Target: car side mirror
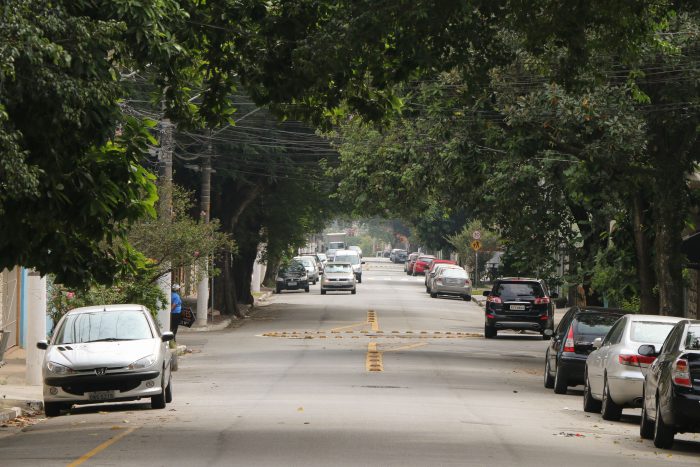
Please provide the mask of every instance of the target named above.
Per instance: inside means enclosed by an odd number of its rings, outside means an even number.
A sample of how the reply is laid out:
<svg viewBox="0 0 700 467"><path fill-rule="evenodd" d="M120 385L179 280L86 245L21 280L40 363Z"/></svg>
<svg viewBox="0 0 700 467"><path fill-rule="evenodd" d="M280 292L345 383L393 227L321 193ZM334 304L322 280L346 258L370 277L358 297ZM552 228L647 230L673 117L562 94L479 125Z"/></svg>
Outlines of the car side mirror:
<svg viewBox="0 0 700 467"><path fill-rule="evenodd" d="M550 294L550 298L555 299L559 298L559 294L555 292Z"/></svg>
<svg viewBox="0 0 700 467"><path fill-rule="evenodd" d="M483 296L488 296L490 295L490 291L483 291Z"/></svg>
<svg viewBox="0 0 700 467"><path fill-rule="evenodd" d="M41 350L46 350L48 347L48 342L45 340L41 340L36 343L36 347Z"/></svg>
<svg viewBox="0 0 700 467"><path fill-rule="evenodd" d="M544 336L551 338L554 334L553 330L548 328L549 329L545 329L543 333L544 333Z"/></svg>
<svg viewBox="0 0 700 467"><path fill-rule="evenodd" d="M361 264L366 264L366 262L365 261L361 261Z"/></svg>
<svg viewBox="0 0 700 467"><path fill-rule="evenodd" d="M592 343L592 347L595 349L599 349L602 345L602 339L599 337L595 339L594 340Z"/></svg>
<svg viewBox="0 0 700 467"><path fill-rule="evenodd" d="M646 344L642 345L638 348L638 354L642 356L651 357L658 357L659 354L657 352L654 345Z"/></svg>
<svg viewBox="0 0 700 467"><path fill-rule="evenodd" d="M163 332L161 336L161 338L162 342L166 342L174 340L175 335L171 332Z"/></svg>

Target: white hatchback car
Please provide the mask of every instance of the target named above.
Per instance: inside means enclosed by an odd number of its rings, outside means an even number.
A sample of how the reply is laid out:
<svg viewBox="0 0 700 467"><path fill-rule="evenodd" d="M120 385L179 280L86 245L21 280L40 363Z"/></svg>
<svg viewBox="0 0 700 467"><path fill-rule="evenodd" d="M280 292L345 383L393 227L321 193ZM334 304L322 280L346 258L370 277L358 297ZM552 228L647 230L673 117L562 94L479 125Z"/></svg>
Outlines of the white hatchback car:
<svg viewBox="0 0 700 467"><path fill-rule="evenodd" d="M42 341L37 343L37 348L46 350L43 365L43 397L46 416L58 416L62 409L67 410L74 404L136 400L149 397L153 408L164 408L172 399L171 368L171 353L168 342L173 339L173 333L165 332L161 334L147 308L140 305L106 305L78 308L67 313L60 320L50 342Z"/></svg>
<svg viewBox="0 0 700 467"><path fill-rule="evenodd" d="M589 412L601 412L605 420L619 420L623 407L641 407L643 393L644 375L648 367L654 361L654 357L646 357L638 354L638 350L641 345L650 344L660 347L675 324L684 318L679 318L654 315L639 315L629 314L620 318L612 327L603 339L598 338L593 343L595 350L587 357L584 381L584 411Z"/></svg>

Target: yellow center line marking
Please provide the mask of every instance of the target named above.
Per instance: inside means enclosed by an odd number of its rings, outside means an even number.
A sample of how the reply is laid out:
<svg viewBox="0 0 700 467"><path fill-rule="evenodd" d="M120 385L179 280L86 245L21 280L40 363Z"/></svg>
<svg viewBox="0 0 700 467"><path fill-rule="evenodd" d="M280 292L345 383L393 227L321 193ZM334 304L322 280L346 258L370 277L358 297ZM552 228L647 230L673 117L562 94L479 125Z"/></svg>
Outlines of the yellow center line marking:
<svg viewBox="0 0 700 467"><path fill-rule="evenodd" d="M67 467L74 467L78 466L82 464L91 458L128 435L135 431L139 427L133 427L128 429L109 439L82 456L73 462L67 465Z"/></svg>
<svg viewBox="0 0 700 467"><path fill-rule="evenodd" d="M397 348L387 349L382 352L394 352L412 349L428 345L428 343L426 342L421 342L423 343L419 343L408 345L402 346Z"/></svg>
<svg viewBox="0 0 700 467"><path fill-rule="evenodd" d="M383 367L382 352L377 351L377 344L371 341L368 345L366 360L366 370L369 372L379 372L383 371Z"/></svg>

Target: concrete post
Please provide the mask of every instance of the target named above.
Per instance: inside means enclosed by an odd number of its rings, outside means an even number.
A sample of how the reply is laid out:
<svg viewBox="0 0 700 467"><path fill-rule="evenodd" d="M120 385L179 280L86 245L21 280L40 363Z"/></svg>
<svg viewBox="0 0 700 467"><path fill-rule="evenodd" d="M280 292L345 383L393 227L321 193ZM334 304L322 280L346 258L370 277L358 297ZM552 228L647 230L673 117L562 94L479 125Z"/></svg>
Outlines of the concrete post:
<svg viewBox="0 0 700 467"><path fill-rule="evenodd" d="M44 351L37 348L36 343L40 340L46 339L47 286L46 281L46 277L41 277L38 271L29 271L27 279L27 334L26 357L26 382L30 385L42 385L42 364L44 355Z"/></svg>
<svg viewBox="0 0 700 467"><path fill-rule="evenodd" d="M204 223L208 223L210 219L211 201L211 192L212 154L211 131L210 129L207 151L203 159L201 170L202 178L201 177L200 212L200 222ZM206 326L208 317L209 286L208 275L208 261L207 262L197 289L197 309L196 326Z"/></svg>

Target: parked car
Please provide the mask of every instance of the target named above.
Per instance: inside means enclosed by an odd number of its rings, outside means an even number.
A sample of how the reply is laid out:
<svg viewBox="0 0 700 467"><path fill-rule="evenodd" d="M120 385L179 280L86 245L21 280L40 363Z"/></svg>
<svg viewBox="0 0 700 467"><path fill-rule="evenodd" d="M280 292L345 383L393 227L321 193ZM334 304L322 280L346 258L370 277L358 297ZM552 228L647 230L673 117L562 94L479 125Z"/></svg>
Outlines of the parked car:
<svg viewBox="0 0 700 467"><path fill-rule="evenodd" d="M362 266L364 263L357 252L353 250L338 250L334 257L334 262L347 262L351 264L358 284L362 282Z"/></svg>
<svg viewBox="0 0 700 467"><path fill-rule="evenodd" d="M351 292L351 294L356 294L356 278L351 263L347 262L329 262L326 266L325 274L321 281L321 294L324 295L329 291L341 291L346 290Z"/></svg>
<svg viewBox="0 0 700 467"><path fill-rule="evenodd" d="M289 263L281 266L277 272L276 281L276 293L280 294L282 290L299 290L303 289L305 292L309 292L309 280L306 268L301 262L293 260Z"/></svg>
<svg viewBox="0 0 700 467"><path fill-rule="evenodd" d="M405 250L399 250L396 254L395 258L395 263L405 263L405 260L406 262L408 256L408 252Z"/></svg>
<svg viewBox="0 0 700 467"><path fill-rule="evenodd" d="M672 447L676 433L693 432L700 432L700 320L682 320L675 325L658 351L656 345L641 345L637 352L644 357L657 357L648 369L644 382L642 410L640 425L640 434L642 438L653 439L654 445L658 448L666 449Z"/></svg>
<svg viewBox="0 0 700 467"><path fill-rule="evenodd" d="M161 333L147 308L141 305L125 304L121 305L102 305L78 308L70 311L61 318L50 341L38 341L37 348L46 350L42 367L44 408L47 416L52 417L60 415L60 411L70 409L72 405L135 400L150 398L152 409L163 409L172 399L171 366L172 358L168 343L174 338L172 331Z"/></svg>
<svg viewBox="0 0 700 467"><path fill-rule="evenodd" d="M682 318L653 315L626 315L618 320L603 339L598 338L593 341L594 350L587 359L584 380L584 412L601 412L604 420L619 420L624 407L641 407L644 378L648 367L656 357L638 355L638 349L642 344L660 346L676 323L682 320Z"/></svg>
<svg viewBox="0 0 700 467"><path fill-rule="evenodd" d="M471 301L472 287L468 274L464 269L451 267L441 268L431 283L430 294L431 298L436 298L440 295L460 296L464 301Z"/></svg>
<svg viewBox="0 0 700 467"><path fill-rule="evenodd" d="M413 266L415 262L419 255L420 254L416 252L409 254L407 260L404 266L404 271L408 274L406 275L411 275L413 270Z"/></svg>
<svg viewBox="0 0 700 467"><path fill-rule="evenodd" d="M320 261L323 266L325 267L325 265L328 261L328 258L326 254L324 253L316 253L316 255Z"/></svg>
<svg viewBox="0 0 700 467"><path fill-rule="evenodd" d="M542 333L544 339L550 339L543 333L548 329L552 330L554 326L554 305L553 300L559 296L555 293L550 293L544 282L540 279L520 278L500 278L495 281L491 290L482 292L487 298L485 309L485 323L484 334L485 338L495 338L499 329L529 330Z"/></svg>
<svg viewBox="0 0 700 467"><path fill-rule="evenodd" d="M310 256L300 256L293 259L301 263L302 263L305 268L307 272L308 281L315 285L320 277L320 273L319 266L314 257Z"/></svg>
<svg viewBox="0 0 700 467"><path fill-rule="evenodd" d="M555 331L550 330L545 334L552 334L545 356L544 384L545 388L553 388L556 394L565 394L568 387L584 384L584 376L587 358L593 350L593 341L606 335L618 319L628 312L623 310L592 307L580 308L574 307L569 309L559 323Z"/></svg>
<svg viewBox="0 0 700 467"><path fill-rule="evenodd" d="M430 293L430 289L432 285L432 282L440 271L445 268L451 268L462 269L461 267L455 264L443 263L432 264L429 271L427 271L425 275L425 279L426 293Z"/></svg>
<svg viewBox="0 0 700 467"><path fill-rule="evenodd" d="M425 277L424 282L427 289L429 288L429 279L434 278L436 274L436 270L439 265L456 265L455 261L447 260L439 260L437 259L432 262L430 267L425 273ZM429 293L429 290L425 291Z"/></svg>
<svg viewBox="0 0 700 467"><path fill-rule="evenodd" d="M416 260L413 266L412 275L425 274L425 271L429 269L432 263L435 258L433 255L420 255Z"/></svg>

